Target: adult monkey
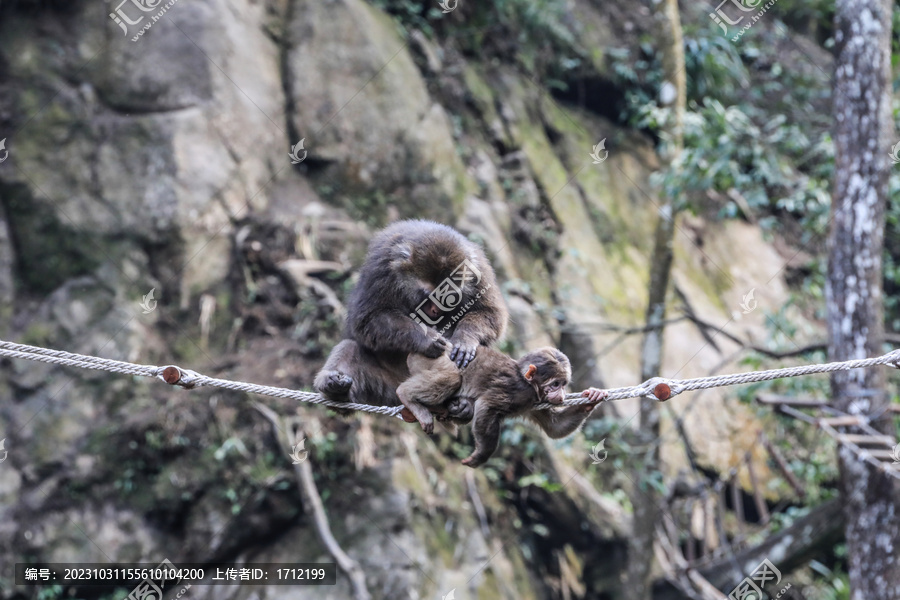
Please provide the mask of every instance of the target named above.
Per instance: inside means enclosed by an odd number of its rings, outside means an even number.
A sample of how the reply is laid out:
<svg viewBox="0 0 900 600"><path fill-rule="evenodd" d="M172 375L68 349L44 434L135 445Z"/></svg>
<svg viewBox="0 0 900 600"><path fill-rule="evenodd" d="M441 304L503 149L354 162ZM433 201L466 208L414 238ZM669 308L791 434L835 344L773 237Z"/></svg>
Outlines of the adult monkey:
<svg viewBox="0 0 900 600"><path fill-rule="evenodd" d="M481 248L450 227L426 220L407 220L394 223L374 236L370 244L358 281L349 298L345 339L335 347L314 382L314 388L330 400L375 405L400 405L395 389L410 376L406 358L412 353L435 359L449 350L450 359L463 368L474 358L479 346L490 346L503 334L508 316L493 270ZM446 405L446 411L437 410L439 418L449 417L458 422L469 422L474 407L452 398Z"/></svg>

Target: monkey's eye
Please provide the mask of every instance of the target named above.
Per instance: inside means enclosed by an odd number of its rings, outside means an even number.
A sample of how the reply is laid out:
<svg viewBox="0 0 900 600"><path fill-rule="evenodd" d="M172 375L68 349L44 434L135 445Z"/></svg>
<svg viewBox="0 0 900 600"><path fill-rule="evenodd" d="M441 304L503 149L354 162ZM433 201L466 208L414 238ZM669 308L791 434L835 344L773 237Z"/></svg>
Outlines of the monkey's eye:
<svg viewBox="0 0 900 600"><path fill-rule="evenodd" d="M558 381L554 381L549 383L548 388L552 390L555 390L560 388L562 383Z"/></svg>

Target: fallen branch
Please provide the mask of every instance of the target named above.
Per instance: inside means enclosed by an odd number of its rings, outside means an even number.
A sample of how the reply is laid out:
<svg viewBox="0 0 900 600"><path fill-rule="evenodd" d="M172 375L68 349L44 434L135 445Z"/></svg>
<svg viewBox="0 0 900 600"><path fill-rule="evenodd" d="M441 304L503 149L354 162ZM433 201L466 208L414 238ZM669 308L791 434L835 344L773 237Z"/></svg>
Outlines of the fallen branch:
<svg viewBox="0 0 900 600"><path fill-rule="evenodd" d="M483 535L487 540L490 536L490 531L488 525L486 512L477 489L473 470L467 469L465 473L465 477L470 497L477 516L478 516L480 527Z"/></svg>
<svg viewBox="0 0 900 600"><path fill-rule="evenodd" d="M305 505L310 509L318 536L339 567L347 576L350 581L355 600L371 600L371 596L366 588L365 575L359 564L343 551L331 531L322 501L315 484L310 460L301 460L300 464L294 464L299 489ZM266 406L258 402L254 402L254 406L272 425L276 438L277 443L284 448L293 446L289 441L280 416ZM303 435L302 431L298 431L296 435L302 439Z"/></svg>
<svg viewBox="0 0 900 600"><path fill-rule="evenodd" d="M730 590L753 570L756 566L766 559L777 565L782 572L788 572L805 564L818 552L823 548L832 546L843 538L843 527L844 521L840 501L836 499L827 502L815 508L807 515L795 521L792 525L765 539L762 543L735 553L734 561L727 559L710 562L697 567L697 571L717 587L724 590Z"/></svg>

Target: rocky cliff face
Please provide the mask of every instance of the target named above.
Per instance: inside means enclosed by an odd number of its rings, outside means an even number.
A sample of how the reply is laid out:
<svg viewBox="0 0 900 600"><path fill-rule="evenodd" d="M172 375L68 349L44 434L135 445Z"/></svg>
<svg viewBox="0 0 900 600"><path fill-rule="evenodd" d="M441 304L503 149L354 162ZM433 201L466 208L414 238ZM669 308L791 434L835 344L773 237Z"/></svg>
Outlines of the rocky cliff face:
<svg viewBox="0 0 900 600"><path fill-rule="evenodd" d="M567 103L514 62L480 59L470 42L496 33L466 8L433 18L437 33L405 28L381 9L362 0L180 0L156 22L134 2L119 7L136 24L119 26L109 15L118 6L78 0L70 3L6 4L0 23L0 131L10 155L0 166L0 338L155 365L175 362L210 374L290 387L306 387L339 335L344 301L372 230L398 217L426 217L450 224L484 244L501 280L512 315L507 351L558 343L576 362L576 386L637 384L639 338L614 330L641 325L657 196L647 177L659 165L650 141L599 116L600 98ZM247 560L329 561L293 483L286 453L246 397L220 392L181 392L150 381L6 360L0 371L0 430L10 457L0 467L0 564L32 557L60 562ZM616 588L625 510L607 499L585 501L584 489L519 488L522 476L545 472L554 483L566 462L585 470L590 441L577 436L568 450L538 445L536 434L510 439L530 448L528 460L470 479L449 455L454 444L445 436L433 443L408 426L376 416L341 421L323 410L274 402L279 413L300 415L334 533L347 552L362 562L373 597L434 597L452 588L477 590L482 597L531 598L587 580L597 592ZM749 289L775 277L756 297L760 305L779 306L787 293L778 273L785 259L749 225L691 217L678 228L674 282L681 302L717 328L734 318L751 338L765 336L761 311L743 316L737 304ZM712 393L673 401L676 411L692 410L686 426L706 465L725 469L745 432L743 408ZM735 346L683 320L669 329L664 365L673 377L697 376L727 365ZM584 42L593 44L595 76L602 77L604 44L628 27L612 9L577 1L569 18L585 23ZM193 588L191 595L213 598L347 598L348 586L340 574L336 588ZM615 468L587 474L602 491L616 487ZM589 152L603 138L610 155L596 165ZM287 154L303 138L306 158L295 166ZM625 401L608 412L628 419L638 408ZM6 579L0 579L3 597L26 597ZM148 313L140 301L153 288L158 306ZM672 470L682 462L672 450Z"/></svg>

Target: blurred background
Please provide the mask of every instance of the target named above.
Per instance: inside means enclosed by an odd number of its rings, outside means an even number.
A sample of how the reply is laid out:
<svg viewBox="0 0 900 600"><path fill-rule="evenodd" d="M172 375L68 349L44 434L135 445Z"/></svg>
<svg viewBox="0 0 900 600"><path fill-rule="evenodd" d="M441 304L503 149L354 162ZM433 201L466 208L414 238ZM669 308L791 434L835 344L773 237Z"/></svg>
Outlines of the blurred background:
<svg viewBox="0 0 900 600"><path fill-rule="evenodd" d="M501 349L515 356L540 345L559 346L574 363L572 390L636 385L652 376L689 378L850 358L829 348L828 264L833 190L863 171L881 213L855 213L863 235L842 246L868 252L864 261L844 255L873 321L852 321L875 355L900 338L900 214L893 111L898 37L890 30L900 11L883 0L729 0L725 3L603 0L177 0L0 0L0 339L144 364L175 364L217 377L306 390L341 336L346 302L373 232L400 218L427 218L451 225L486 248L512 316ZM742 581L758 582L775 599L899 598L896 445L896 379L880 367L861 388L888 391L860 404L829 404L834 391L824 375L684 393L663 404L629 399L600 405L579 434L556 442L524 423L506 423L499 452L477 472L458 464L472 446L469 429L427 437L415 424L367 413L341 418L323 407L214 389L180 390L152 380L0 357L0 598L123 599L131 589L14 583L16 562L334 562L336 548L356 564L329 586L193 585L183 597L218 599L454 598L651 600L762 597ZM858 151L841 144L834 114L855 105L833 95L854 77L867 95L869 122L843 121L845 136L860 135ZM815 420L864 414L842 441ZM836 61L852 34L861 49L841 79ZM840 29L841 13L870 27ZM754 579L765 560L779 575ZM871 547L862 568L857 548Z"/></svg>

